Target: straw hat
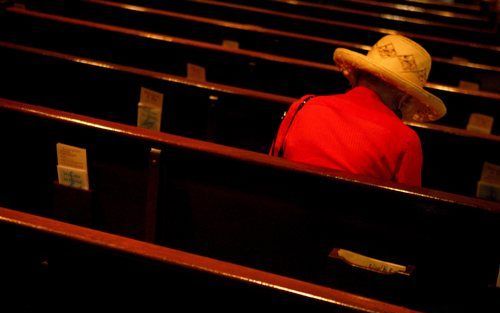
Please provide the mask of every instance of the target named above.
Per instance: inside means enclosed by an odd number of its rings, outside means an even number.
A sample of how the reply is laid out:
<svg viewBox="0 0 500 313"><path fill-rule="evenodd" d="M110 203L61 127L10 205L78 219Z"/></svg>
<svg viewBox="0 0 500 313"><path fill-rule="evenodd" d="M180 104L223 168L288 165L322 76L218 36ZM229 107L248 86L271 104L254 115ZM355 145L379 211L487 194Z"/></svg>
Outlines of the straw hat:
<svg viewBox="0 0 500 313"><path fill-rule="evenodd" d="M334 53L334 61L342 70L345 76L353 83L354 75L352 74L358 70L367 72L384 81L412 97L409 101L402 109L403 118L407 120L412 120L420 122L434 121L444 116L446 112L446 108L443 102L437 97L428 92L423 88L427 80L431 67L431 57L424 48L408 38L398 35L387 35L378 41L371 49L366 56L343 48L336 49Z"/></svg>

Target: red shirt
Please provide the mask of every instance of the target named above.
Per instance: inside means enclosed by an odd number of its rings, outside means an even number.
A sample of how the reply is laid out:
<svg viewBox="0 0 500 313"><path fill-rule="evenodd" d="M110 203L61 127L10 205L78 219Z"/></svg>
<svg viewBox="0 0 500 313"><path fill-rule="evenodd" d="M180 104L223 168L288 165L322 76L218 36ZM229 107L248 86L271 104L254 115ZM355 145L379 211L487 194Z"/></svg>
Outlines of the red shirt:
<svg viewBox="0 0 500 313"><path fill-rule="evenodd" d="M318 96L311 99L301 108L299 107L305 97L294 103L290 108L279 129L271 154L276 156L281 146L284 158L299 162L311 164L348 172L416 186L421 186L422 151L418 135L401 121L394 112L384 105L377 94L368 88L359 86L352 89L344 94L324 96Z"/></svg>

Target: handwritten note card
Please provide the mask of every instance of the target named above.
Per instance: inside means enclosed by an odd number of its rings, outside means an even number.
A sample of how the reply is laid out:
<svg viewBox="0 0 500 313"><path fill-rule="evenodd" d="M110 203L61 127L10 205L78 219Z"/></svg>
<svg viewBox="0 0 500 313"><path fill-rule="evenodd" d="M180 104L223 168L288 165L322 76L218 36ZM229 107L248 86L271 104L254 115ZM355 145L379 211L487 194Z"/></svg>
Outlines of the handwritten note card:
<svg viewBox="0 0 500 313"><path fill-rule="evenodd" d="M59 165L57 166L58 176L58 180L60 184L71 187L80 189L89 190L88 171Z"/></svg>
<svg viewBox="0 0 500 313"><path fill-rule="evenodd" d="M159 107L163 106L163 94L143 87L141 87L140 96L140 102L143 103L153 105Z"/></svg>
<svg viewBox="0 0 500 313"><path fill-rule="evenodd" d="M206 71L204 67L189 63L187 65L187 78L190 79L198 81L205 82L206 80Z"/></svg>
<svg viewBox="0 0 500 313"><path fill-rule="evenodd" d="M89 190L89 184L86 149L72 146L61 143L56 144L58 166L57 167L58 179L59 184L80 189Z"/></svg>
<svg viewBox="0 0 500 313"><path fill-rule="evenodd" d="M484 162L481 178L477 185L477 189L476 196L485 199L495 201L500 201L500 166L486 162Z"/></svg>
<svg viewBox="0 0 500 313"><path fill-rule="evenodd" d="M477 113L472 113L470 116L469 121L467 126L467 130L479 133L488 134L490 134L493 126L494 118L490 116Z"/></svg>
<svg viewBox="0 0 500 313"><path fill-rule="evenodd" d="M483 167L483 169L481 175L481 180L496 184L500 184L500 166L488 162L484 162Z"/></svg>
<svg viewBox="0 0 500 313"><path fill-rule="evenodd" d="M343 260L345 262L353 266L365 269L371 271L383 274L397 274L410 275L411 269L405 266L372 258L348 250L335 248L330 252L329 257Z"/></svg>
<svg viewBox="0 0 500 313"><path fill-rule="evenodd" d="M160 131L161 125L161 121L163 105L163 94L146 88L141 87L141 91L140 100L138 104L138 114L137 125L140 127L158 131Z"/></svg>
<svg viewBox="0 0 500 313"><path fill-rule="evenodd" d="M71 167L84 170L87 170L87 161L86 150L81 148L76 147L60 143L56 143L57 156L57 160L59 165Z"/></svg>

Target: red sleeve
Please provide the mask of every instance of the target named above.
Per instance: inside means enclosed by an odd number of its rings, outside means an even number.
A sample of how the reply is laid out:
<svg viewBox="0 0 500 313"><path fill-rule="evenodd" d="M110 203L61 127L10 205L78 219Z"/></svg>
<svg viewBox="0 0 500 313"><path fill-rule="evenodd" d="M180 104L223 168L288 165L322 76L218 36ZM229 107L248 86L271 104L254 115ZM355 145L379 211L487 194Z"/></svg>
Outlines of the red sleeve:
<svg viewBox="0 0 500 313"><path fill-rule="evenodd" d="M285 138L288 130L291 124L299 106L305 99L312 95L306 95L294 102L289 108L286 114L281 123L269 153L269 155L274 156L278 156L279 150L284 143Z"/></svg>
<svg viewBox="0 0 500 313"><path fill-rule="evenodd" d="M421 176L423 159L422 152L421 144L419 139L416 134L412 134L408 142L407 147L403 154L399 168L396 174L396 180L397 182L420 187L421 185Z"/></svg>

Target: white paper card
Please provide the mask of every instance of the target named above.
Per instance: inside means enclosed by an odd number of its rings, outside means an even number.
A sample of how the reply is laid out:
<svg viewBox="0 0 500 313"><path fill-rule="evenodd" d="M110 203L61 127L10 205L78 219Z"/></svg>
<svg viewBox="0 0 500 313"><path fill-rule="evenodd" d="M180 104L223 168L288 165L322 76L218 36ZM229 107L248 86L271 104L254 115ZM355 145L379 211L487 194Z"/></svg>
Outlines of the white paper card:
<svg viewBox="0 0 500 313"><path fill-rule="evenodd" d="M484 181L479 181L477 185L477 191L476 196L483 199L500 202L500 185Z"/></svg>
<svg viewBox="0 0 500 313"><path fill-rule="evenodd" d="M223 45L225 47L238 49L239 47L239 43L238 41L228 40L223 40L222 46Z"/></svg>
<svg viewBox="0 0 500 313"><path fill-rule="evenodd" d="M76 147L60 143L56 143L57 155L58 166L59 165L70 167L83 170L87 170L87 162L86 149Z"/></svg>
<svg viewBox="0 0 500 313"><path fill-rule="evenodd" d="M140 101L138 102L145 104L149 104L161 108L163 104L163 94L143 87L141 87L140 97Z"/></svg>
<svg viewBox="0 0 500 313"><path fill-rule="evenodd" d="M335 249L330 253L330 257L341 259L354 266L366 269L372 271L387 274L394 274L399 273L404 275L408 274L406 266L401 265L389 262L383 261L369 257L348 250L342 249Z"/></svg>
<svg viewBox="0 0 500 313"><path fill-rule="evenodd" d="M479 133L488 134L490 134L493 126L494 118L490 116L477 113L472 113L470 116L467 126L467 130Z"/></svg>
<svg viewBox="0 0 500 313"><path fill-rule="evenodd" d="M80 189L89 190L88 171L59 165L57 167L59 184L71 187Z"/></svg>
<svg viewBox="0 0 500 313"><path fill-rule="evenodd" d="M193 80L205 82L206 80L206 71L204 67L193 64L188 63L187 66L187 78Z"/></svg>
<svg viewBox="0 0 500 313"><path fill-rule="evenodd" d="M161 126L162 106L158 107L158 106L140 102L138 105L138 116L137 125L140 127L156 131L160 131Z"/></svg>
<svg viewBox="0 0 500 313"><path fill-rule="evenodd" d="M500 186L500 166L488 162L484 162L481 176L481 180L495 184L499 184Z"/></svg>

